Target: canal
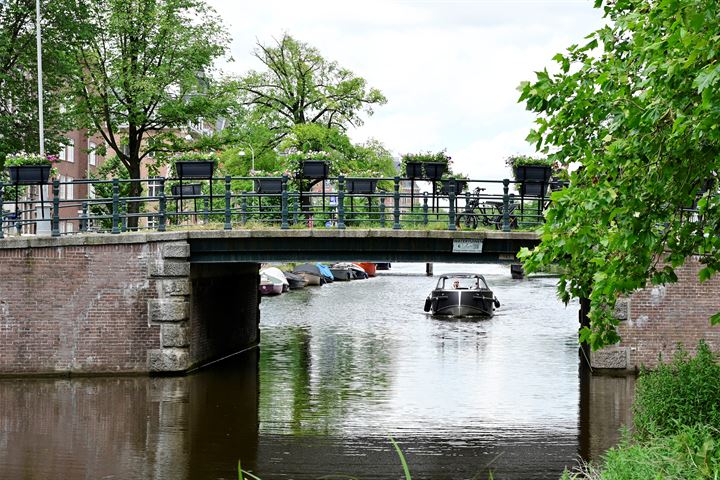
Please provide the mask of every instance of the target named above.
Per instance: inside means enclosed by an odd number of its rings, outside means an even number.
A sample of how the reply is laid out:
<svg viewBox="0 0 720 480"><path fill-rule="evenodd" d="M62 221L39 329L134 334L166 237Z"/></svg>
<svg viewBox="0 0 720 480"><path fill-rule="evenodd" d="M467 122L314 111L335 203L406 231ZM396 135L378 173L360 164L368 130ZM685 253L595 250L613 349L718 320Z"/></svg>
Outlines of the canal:
<svg viewBox="0 0 720 480"><path fill-rule="evenodd" d="M495 479L556 479L580 457L595 458L618 440L618 428L628 422L634 384L632 378L591 377L580 364L577 345L577 303L566 307L555 298L555 279L547 276L511 281L507 265L435 265L435 274L459 270L483 272L502 304L495 317L484 321L437 320L422 312L423 302L437 279L425 277L423 264L403 264L372 279L305 289L261 301L261 347L186 377L160 378L135 377L58 379L0 379L0 479L35 478L92 479L104 478L237 479L237 460L264 479L402 478L402 467L389 438L395 438L405 454L414 479L486 479L491 470Z"/></svg>

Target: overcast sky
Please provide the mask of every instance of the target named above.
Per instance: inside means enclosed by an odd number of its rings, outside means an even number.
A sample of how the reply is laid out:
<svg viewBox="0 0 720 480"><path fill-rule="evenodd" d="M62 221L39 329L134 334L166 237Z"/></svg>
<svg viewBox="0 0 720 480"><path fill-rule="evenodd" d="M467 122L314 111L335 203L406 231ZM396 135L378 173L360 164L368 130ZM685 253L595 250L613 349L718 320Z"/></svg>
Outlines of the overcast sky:
<svg viewBox="0 0 720 480"><path fill-rule="evenodd" d="M503 160L508 154L533 152L524 140L533 123L533 116L517 103L518 93L516 88L521 81L534 79L534 70L552 67L551 58L603 24L601 10L592 8L593 0L394 0L376 1L267 0L252 2L229 0L208 0L223 17L233 39L231 50L234 62L222 67L227 71L238 73L263 67L251 54L256 42L270 43L284 32L317 48L325 58L333 60L367 80L370 85L380 89L388 99L388 104L377 108L374 115L366 118L363 126L348 132L357 143L373 136L381 141L399 157L402 153L446 149L453 158L454 169L476 179L502 178L508 176Z"/></svg>

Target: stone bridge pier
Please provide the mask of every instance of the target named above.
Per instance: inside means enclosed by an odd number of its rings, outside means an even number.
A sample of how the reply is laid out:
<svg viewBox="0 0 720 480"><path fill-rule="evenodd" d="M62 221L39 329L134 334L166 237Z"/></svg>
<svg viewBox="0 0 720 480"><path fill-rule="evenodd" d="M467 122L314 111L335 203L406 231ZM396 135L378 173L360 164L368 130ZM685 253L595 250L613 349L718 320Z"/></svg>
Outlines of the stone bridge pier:
<svg viewBox="0 0 720 480"><path fill-rule="evenodd" d="M259 343L258 263L196 264L190 262L190 247L184 235L130 234L115 237L74 236L60 239L28 238L6 239L0 245L0 375L54 375L119 373L158 374L181 373L255 346Z"/></svg>

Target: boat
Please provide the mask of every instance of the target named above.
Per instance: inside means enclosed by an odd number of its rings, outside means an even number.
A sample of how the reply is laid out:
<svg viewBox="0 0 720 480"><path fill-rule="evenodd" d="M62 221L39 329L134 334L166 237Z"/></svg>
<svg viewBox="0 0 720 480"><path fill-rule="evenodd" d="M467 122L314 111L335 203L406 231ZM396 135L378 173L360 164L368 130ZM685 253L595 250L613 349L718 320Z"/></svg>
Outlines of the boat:
<svg viewBox="0 0 720 480"><path fill-rule="evenodd" d="M368 276L369 277L375 277L376 275L376 266L374 263L368 262L358 262L357 265L364 269Z"/></svg>
<svg viewBox="0 0 720 480"><path fill-rule="evenodd" d="M262 295L280 295L283 291L283 283L277 283L266 275L265 273L260 273L260 281L259 290Z"/></svg>
<svg viewBox="0 0 720 480"><path fill-rule="evenodd" d="M326 283L331 283L334 281L334 277L329 267L328 266L321 263L317 263L315 264L325 279Z"/></svg>
<svg viewBox="0 0 720 480"><path fill-rule="evenodd" d="M289 272L283 272L289 284L289 289L292 290L303 288L308 284L308 282L303 275L296 274Z"/></svg>
<svg viewBox="0 0 720 480"><path fill-rule="evenodd" d="M342 281L347 281L355 279L351 265L352 264L342 262L331 265L330 270L335 280Z"/></svg>
<svg viewBox="0 0 720 480"><path fill-rule="evenodd" d="M390 270L391 266L391 263L389 262L379 262L381 263L376 263L376 270Z"/></svg>
<svg viewBox="0 0 720 480"><path fill-rule="evenodd" d="M317 285L315 286L323 285L326 281L324 276L320 270L315 264L306 263L296 266L292 273L300 275L307 281L307 285Z"/></svg>
<svg viewBox="0 0 720 480"><path fill-rule="evenodd" d="M495 296L482 275L471 273L452 273L439 276L436 287L427 298L425 302L424 310L438 316L465 317L492 317L496 308L500 307L500 303Z"/></svg>
<svg viewBox="0 0 720 480"><path fill-rule="evenodd" d="M260 274L266 276L269 281L275 285L281 285L282 290L281 293L289 290L289 283L284 273L279 268L273 267L268 267L260 270Z"/></svg>
<svg viewBox="0 0 720 480"><path fill-rule="evenodd" d="M362 267L357 264L351 262L350 266L353 276L354 279L365 279L369 278L367 273Z"/></svg>

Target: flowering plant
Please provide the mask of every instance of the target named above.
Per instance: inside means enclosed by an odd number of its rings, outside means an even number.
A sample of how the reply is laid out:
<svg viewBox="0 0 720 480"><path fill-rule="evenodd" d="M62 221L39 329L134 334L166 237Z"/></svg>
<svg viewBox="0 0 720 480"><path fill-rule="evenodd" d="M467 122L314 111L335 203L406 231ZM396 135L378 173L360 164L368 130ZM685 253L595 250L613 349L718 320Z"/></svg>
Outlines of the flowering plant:
<svg viewBox="0 0 720 480"><path fill-rule="evenodd" d="M218 161L218 156L216 152L202 152L192 151L190 152L184 152L176 154L171 157L172 162L174 163L178 161L211 161L217 163Z"/></svg>
<svg viewBox="0 0 720 480"><path fill-rule="evenodd" d="M288 170L280 168L275 170L264 170L262 169L250 170L249 175L252 177L280 177L284 175L288 175L288 179L293 177L292 173Z"/></svg>
<svg viewBox="0 0 720 480"><path fill-rule="evenodd" d="M51 165L50 176L55 177L58 173L57 168L54 166L59 163L60 159L58 155L44 155L22 152L6 155L5 164L6 167L19 166L36 166Z"/></svg>
<svg viewBox="0 0 720 480"><path fill-rule="evenodd" d="M534 157L527 155L513 155L507 157L505 161L506 165L512 168L519 166L552 166L552 162L550 159L543 157Z"/></svg>

